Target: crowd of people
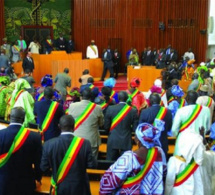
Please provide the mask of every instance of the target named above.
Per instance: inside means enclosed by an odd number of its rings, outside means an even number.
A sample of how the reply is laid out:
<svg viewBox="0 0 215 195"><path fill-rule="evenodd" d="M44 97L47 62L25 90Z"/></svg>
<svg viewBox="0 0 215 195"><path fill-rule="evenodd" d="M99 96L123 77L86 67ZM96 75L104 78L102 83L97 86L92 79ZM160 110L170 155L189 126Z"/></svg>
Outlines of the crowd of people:
<svg viewBox="0 0 215 195"><path fill-rule="evenodd" d="M214 148L215 131L214 124L214 98L213 75L208 73L209 69L206 65L201 65L193 75L193 80L186 91L182 90L176 77L168 83L170 77L163 76L163 80L157 79L149 90L143 93L138 89L142 79L136 78L131 79L129 90L117 92L113 90L117 81L112 77L104 81L104 86L100 91L94 84L94 80L89 71L85 69L79 81L81 85L80 89L76 87L69 92L67 87L71 87L71 79L69 75L69 69L65 68L63 73L58 73L54 79L49 75L45 75L41 80L41 86L35 89L34 85L35 81L31 74L31 70L25 68L25 75L21 78L13 80L6 74L2 74L0 78L0 118L6 122L10 121L9 126L0 131L0 194L33 194L35 187L35 180L41 181L42 173L51 169L52 174L51 185L51 193L64 194L90 194L89 180L86 176L86 168L96 168L101 141L99 129L104 129L108 135L106 159L114 162L101 178L99 194L165 194L169 195L186 194L213 194L213 176L215 172L215 166L214 161L215 157ZM173 157L169 158L168 153L168 136L177 136ZM132 152L132 132L135 132L135 141L138 149ZM40 133L29 131L28 128L38 128ZM206 134L210 135L210 139L205 139Z"/></svg>

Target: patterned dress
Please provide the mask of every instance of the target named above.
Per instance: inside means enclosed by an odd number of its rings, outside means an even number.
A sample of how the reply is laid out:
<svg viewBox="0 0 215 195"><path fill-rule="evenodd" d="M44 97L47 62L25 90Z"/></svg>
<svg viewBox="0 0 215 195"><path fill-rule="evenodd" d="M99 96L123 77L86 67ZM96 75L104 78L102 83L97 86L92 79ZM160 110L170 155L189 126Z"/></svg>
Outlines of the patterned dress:
<svg viewBox="0 0 215 195"><path fill-rule="evenodd" d="M100 182L100 195L106 195L111 194L122 195L162 195L164 191L163 178L166 173L166 161L165 156L161 148L158 147L158 154L154 163L149 171L140 183L136 184L129 188L121 188L122 185L128 177L135 176L144 166L145 162L137 156L135 152L129 151L125 152L105 173Z"/></svg>

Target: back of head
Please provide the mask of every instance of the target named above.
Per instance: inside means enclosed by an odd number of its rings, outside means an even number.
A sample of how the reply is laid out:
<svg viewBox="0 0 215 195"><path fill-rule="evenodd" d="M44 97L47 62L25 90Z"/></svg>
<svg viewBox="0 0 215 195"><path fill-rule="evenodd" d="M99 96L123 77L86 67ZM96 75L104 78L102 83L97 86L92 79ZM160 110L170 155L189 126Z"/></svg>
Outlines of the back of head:
<svg viewBox="0 0 215 195"><path fill-rule="evenodd" d="M172 79L171 82L172 87L174 85L178 85L179 81L178 83L178 79Z"/></svg>
<svg viewBox="0 0 215 195"><path fill-rule="evenodd" d="M83 75L89 74L89 70L87 69L86 69L83 71Z"/></svg>
<svg viewBox="0 0 215 195"><path fill-rule="evenodd" d="M69 69L67 68L65 68L64 71L64 73L68 74L69 73Z"/></svg>
<svg viewBox="0 0 215 195"><path fill-rule="evenodd" d="M44 97L47 99L52 99L52 98L54 95L54 89L51 87L45 87L44 92Z"/></svg>
<svg viewBox="0 0 215 195"><path fill-rule="evenodd" d="M152 93L149 98L150 104L151 105L156 104L160 104L161 100L161 98L159 94L157 93Z"/></svg>
<svg viewBox="0 0 215 195"><path fill-rule="evenodd" d="M92 92L90 88L85 88L82 92L81 94L82 98L82 99L86 100L90 100L92 96Z"/></svg>
<svg viewBox="0 0 215 195"><path fill-rule="evenodd" d="M74 124L75 122L74 118L70 115L65 115L61 117L59 122L59 126L62 132L63 131L69 131L73 132L74 128Z"/></svg>
<svg viewBox="0 0 215 195"><path fill-rule="evenodd" d="M110 96L111 94L111 89L108 87L103 87L101 90L102 94L105 96Z"/></svg>
<svg viewBox="0 0 215 195"><path fill-rule="evenodd" d="M87 83L94 83L94 81L93 77L89 77L87 80Z"/></svg>
<svg viewBox="0 0 215 195"><path fill-rule="evenodd" d="M196 91L192 90L188 91L186 98L187 103L190 104L195 104L198 97L198 93Z"/></svg>
<svg viewBox="0 0 215 195"><path fill-rule="evenodd" d="M25 110L21 107L15 107L11 110L10 117L10 122L13 123L23 123L25 118Z"/></svg>
<svg viewBox="0 0 215 195"><path fill-rule="evenodd" d="M194 73L192 77L193 80L198 79L199 75L198 73Z"/></svg>
<svg viewBox="0 0 215 195"><path fill-rule="evenodd" d="M118 94L118 98L120 102L126 102L128 98L128 96L127 92L124 91L120 91Z"/></svg>

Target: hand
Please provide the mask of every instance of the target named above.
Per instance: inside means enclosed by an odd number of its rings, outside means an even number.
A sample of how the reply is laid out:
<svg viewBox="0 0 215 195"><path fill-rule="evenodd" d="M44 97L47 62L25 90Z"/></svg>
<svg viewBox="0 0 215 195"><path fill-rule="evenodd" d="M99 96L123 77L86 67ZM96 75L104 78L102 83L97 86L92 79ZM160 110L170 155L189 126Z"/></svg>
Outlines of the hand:
<svg viewBox="0 0 215 195"><path fill-rule="evenodd" d="M203 126L199 128L199 133L204 139L204 136L205 128Z"/></svg>

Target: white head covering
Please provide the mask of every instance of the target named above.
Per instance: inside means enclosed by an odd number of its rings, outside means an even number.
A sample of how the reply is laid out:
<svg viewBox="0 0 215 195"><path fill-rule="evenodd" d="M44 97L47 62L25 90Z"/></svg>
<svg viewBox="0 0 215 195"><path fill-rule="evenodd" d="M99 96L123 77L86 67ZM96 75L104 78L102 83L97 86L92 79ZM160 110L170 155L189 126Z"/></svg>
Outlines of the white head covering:
<svg viewBox="0 0 215 195"><path fill-rule="evenodd" d="M162 81L160 79L157 79L154 81L154 85L158 87L162 87Z"/></svg>
<svg viewBox="0 0 215 195"><path fill-rule="evenodd" d="M194 157L195 162L199 165L201 165L204 157L204 148L203 141L201 135L198 134L194 132L190 132L190 130L186 129L185 128L184 132L180 133L176 141L177 141L178 148L175 148L175 150L174 154L180 156L181 156L186 160L186 164L188 164Z"/></svg>
<svg viewBox="0 0 215 195"><path fill-rule="evenodd" d="M207 64L204 62L202 62L201 61L200 66L205 66Z"/></svg>

